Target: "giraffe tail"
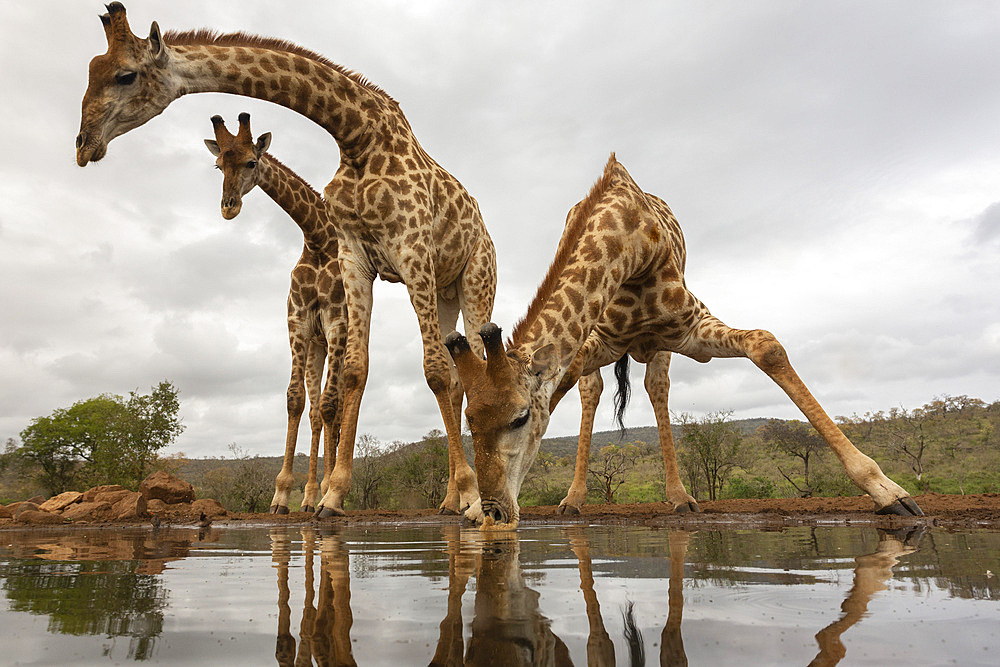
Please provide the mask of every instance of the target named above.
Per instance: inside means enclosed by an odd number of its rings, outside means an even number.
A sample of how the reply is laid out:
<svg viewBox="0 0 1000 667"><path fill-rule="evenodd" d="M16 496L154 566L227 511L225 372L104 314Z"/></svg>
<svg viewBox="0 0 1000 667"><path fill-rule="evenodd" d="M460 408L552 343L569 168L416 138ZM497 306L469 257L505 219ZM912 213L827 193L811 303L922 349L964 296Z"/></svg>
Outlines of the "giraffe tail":
<svg viewBox="0 0 1000 667"><path fill-rule="evenodd" d="M620 440L624 438L626 429L624 423L624 413L630 398L631 392L629 372L629 356L626 352L615 364L614 369L614 373L616 381L616 392L614 398L614 421L618 427Z"/></svg>

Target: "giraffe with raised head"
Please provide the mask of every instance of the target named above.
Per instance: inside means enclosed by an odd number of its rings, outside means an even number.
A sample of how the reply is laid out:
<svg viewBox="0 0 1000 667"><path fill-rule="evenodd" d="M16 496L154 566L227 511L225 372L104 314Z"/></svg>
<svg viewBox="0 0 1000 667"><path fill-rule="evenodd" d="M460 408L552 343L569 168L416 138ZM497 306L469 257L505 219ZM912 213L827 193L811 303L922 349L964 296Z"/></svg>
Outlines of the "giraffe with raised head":
<svg viewBox="0 0 1000 667"><path fill-rule="evenodd" d="M496 324L486 324L479 333L486 347L486 359L479 358L465 337L453 331L446 340L469 398L466 416L472 435L485 529L514 529L519 521L518 492L537 451L559 393L578 379L626 355L655 367L654 382L647 377L647 387L667 398L666 352L679 353L705 363L716 357L746 357L775 381L810 421L838 457L852 481L871 496L879 513L923 514L904 489L884 475L875 461L858 450L833 422L794 371L780 342L768 331L734 329L721 322L687 289L683 272L685 251L680 227L665 201L642 191L612 153L602 175L585 199L571 209L553 262L522 320L516 325L506 345Z"/></svg>
<svg viewBox="0 0 1000 667"><path fill-rule="evenodd" d="M223 175L221 214L229 221L241 212L243 197L257 186L286 212L302 231L304 243L301 255L292 271L287 303L287 324L292 361L290 382L286 393L287 425L283 465L277 477L270 512L286 515L293 482L293 465L300 421L308 395L311 441L308 474L302 504L302 511L315 512L321 490L326 491L334 462L340 423L338 407L340 368L346 346L347 304L340 271L336 233L321 195L296 173L267 152L271 139L271 133L264 133L255 141L251 132L249 114L239 114L239 129L235 135L229 132L221 115L211 117L215 138L205 141ZM318 453L321 436L324 442L324 473L322 485L317 483Z"/></svg>
<svg viewBox="0 0 1000 667"><path fill-rule="evenodd" d="M418 320L422 340L424 376L440 408L449 444L449 482L441 512L457 513L466 508L468 518L480 518L476 478L461 448L460 425L461 385L442 343L442 332L453 331L460 311L469 336L490 318L495 295L496 275L495 251L474 198L420 146L396 100L362 77L311 51L282 40L239 33L221 34L205 30L162 33L154 21L145 40L132 34L122 3L112 2L102 18L109 50L91 60L77 143L77 162L82 167L105 156L109 141L156 116L181 95L200 92L225 92L270 101L299 112L330 132L340 148L340 167L324 191L329 217L336 221L340 264L348 305L348 338L342 373L342 420L336 465L316 514L322 517L343 513L343 499L349 491L358 415L367 376L373 280L377 277L405 283ZM480 352L483 346L474 339L473 348Z"/></svg>

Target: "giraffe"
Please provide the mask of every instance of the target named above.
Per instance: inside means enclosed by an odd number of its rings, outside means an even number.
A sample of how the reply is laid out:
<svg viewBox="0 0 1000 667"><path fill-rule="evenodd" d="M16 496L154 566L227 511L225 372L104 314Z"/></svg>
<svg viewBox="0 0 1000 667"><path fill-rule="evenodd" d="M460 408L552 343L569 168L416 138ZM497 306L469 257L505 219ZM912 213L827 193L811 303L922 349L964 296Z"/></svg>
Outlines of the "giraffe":
<svg viewBox="0 0 1000 667"><path fill-rule="evenodd" d="M293 481L293 466L299 426L307 395L310 406L311 443L308 476L302 503L302 511L315 512L321 488L325 493L333 466L339 430L338 395L339 371L346 344L347 314L346 301L338 258L336 233L321 196L295 172L266 152L271 140L271 133L264 133L254 142L250 127L250 114L241 113L237 135L230 134L221 115L211 117L215 138L204 141L223 174L222 216L229 221L241 212L243 197L257 186L283 209L302 230L304 241L302 253L291 273L291 282L287 300L287 324L292 361L291 377L286 394L287 426L283 464L275 483L275 493L269 508L271 513L286 514ZM318 453L321 434L324 441L324 472L322 486L317 483ZM327 377L323 381L324 363Z"/></svg>
<svg viewBox="0 0 1000 667"><path fill-rule="evenodd" d="M423 371L443 418L449 445L449 484L440 511L480 519L476 478L462 450L460 427L462 387L442 344L442 331L453 331L460 312L469 338L491 316L496 286L495 251L475 199L421 147L396 100L361 76L291 42L241 33L221 34L206 30L162 33L154 21L145 40L132 34L123 4L112 1L102 18L109 51L92 59L82 107L80 131L76 139L77 162L81 167L104 157L110 140L147 122L183 94L221 91L270 101L303 114L331 133L340 150L340 166L324 192L329 218L336 220L340 263L348 307L348 340L342 370L342 420L335 467L316 512L319 518L343 514L343 500L349 490L358 416L368 373L368 346L372 306L372 285L376 277L405 284L419 324L423 348ZM480 342L473 340L473 349L482 351Z"/></svg>
<svg viewBox="0 0 1000 667"><path fill-rule="evenodd" d="M873 460L858 450L833 422L794 371L782 346L769 331L732 329L720 321L687 289L683 274L685 252L680 227L665 201L643 192L613 154L587 197L571 209L554 260L522 320L518 322L505 346L498 326L488 322L479 332L486 349L485 361L474 353L467 338L453 331L445 341L456 364L469 401L466 414L473 440L484 530L514 530L520 517L517 498L523 479L536 455L559 389L628 353L638 361L659 366L657 381L646 385L667 397L665 352L678 352L703 363L717 357L747 357L787 393L833 450L855 484L871 496L879 513L923 514L904 489L885 476Z"/></svg>

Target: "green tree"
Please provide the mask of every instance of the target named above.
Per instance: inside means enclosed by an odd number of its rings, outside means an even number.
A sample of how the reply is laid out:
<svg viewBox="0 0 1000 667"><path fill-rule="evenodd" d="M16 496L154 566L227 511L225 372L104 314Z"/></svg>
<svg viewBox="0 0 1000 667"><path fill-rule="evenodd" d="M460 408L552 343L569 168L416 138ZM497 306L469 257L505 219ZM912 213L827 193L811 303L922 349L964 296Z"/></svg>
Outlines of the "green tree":
<svg viewBox="0 0 1000 667"><path fill-rule="evenodd" d="M274 480L276 472L269 467L266 460L258 456L253 456L234 442L227 446L237 463L214 468L205 473L203 484L203 491L207 496L215 499L230 511L239 512L266 512L274 492Z"/></svg>
<svg viewBox="0 0 1000 667"><path fill-rule="evenodd" d="M179 410L178 391L169 381L162 381L147 396L132 391L128 398L107 394L79 401L68 408L58 408L49 416L36 418L22 431L20 456L36 465L38 480L51 494L60 493L79 483L114 483L135 489L150 471L159 451L175 439L184 428L177 414Z"/></svg>
<svg viewBox="0 0 1000 667"><path fill-rule="evenodd" d="M596 478L601 487L604 498L607 503L614 503L614 493L626 482L628 473L633 469L640 455L640 447L634 443L621 446L610 444L601 448L588 467L588 472Z"/></svg>
<svg viewBox="0 0 1000 667"><path fill-rule="evenodd" d="M802 487L777 464L778 471L796 490L803 497L811 497L814 491L810 483L810 459L818 458L827 448L827 444L811 425L797 420L788 421L773 419L758 429L757 433L772 450L799 459L802 463L804 479Z"/></svg>
<svg viewBox="0 0 1000 667"><path fill-rule="evenodd" d="M745 438L738 428L729 421L733 412L720 412L707 414L702 420L696 420L686 414L681 415L679 422L682 434L680 441L682 446L679 455L680 464L692 480L699 478L706 482L710 500L717 499L730 476L736 468L746 464Z"/></svg>
<svg viewBox="0 0 1000 667"><path fill-rule="evenodd" d="M382 450L381 443L372 434L363 434L357 439L355 451L352 478L352 486L360 500L360 508L365 509L371 509L379 507L381 498L381 488L388 471L388 458Z"/></svg>

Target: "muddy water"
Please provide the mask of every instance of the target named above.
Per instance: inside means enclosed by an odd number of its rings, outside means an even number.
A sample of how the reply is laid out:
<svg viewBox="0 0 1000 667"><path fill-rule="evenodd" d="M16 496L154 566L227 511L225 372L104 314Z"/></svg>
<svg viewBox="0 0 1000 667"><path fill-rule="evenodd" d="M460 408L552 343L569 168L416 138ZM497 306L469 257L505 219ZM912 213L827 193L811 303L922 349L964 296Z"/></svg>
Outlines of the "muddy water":
<svg viewBox="0 0 1000 667"><path fill-rule="evenodd" d="M816 664L997 665L1000 640L1000 532L886 532L867 527L805 527L776 532L737 530L692 532L616 526L523 527L513 536L488 541L475 531L423 524L374 527L214 528L204 531L183 528L7 531L0 533L0 664L117 664L139 661L162 664L263 665L591 664L792 665Z"/></svg>

